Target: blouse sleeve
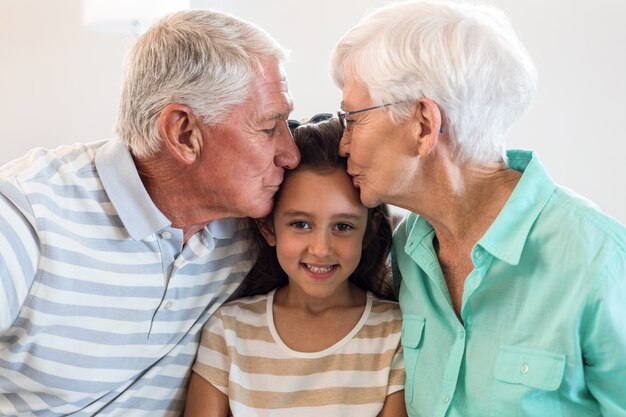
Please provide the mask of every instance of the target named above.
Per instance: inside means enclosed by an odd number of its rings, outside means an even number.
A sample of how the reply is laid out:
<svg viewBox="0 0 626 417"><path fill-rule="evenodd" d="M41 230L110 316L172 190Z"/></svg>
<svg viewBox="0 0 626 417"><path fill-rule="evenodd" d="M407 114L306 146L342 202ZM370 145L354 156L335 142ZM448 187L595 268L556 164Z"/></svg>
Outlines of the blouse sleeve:
<svg viewBox="0 0 626 417"><path fill-rule="evenodd" d="M401 327L401 322L399 319L397 322L398 327L397 332L392 335L395 338L397 338L397 347L391 366L388 385L387 394L388 395L398 391L404 390L405 380L405 366L403 357L402 344L400 343Z"/></svg>
<svg viewBox="0 0 626 417"><path fill-rule="evenodd" d="M584 373L586 382L590 392L598 402L603 416L623 416L626 409L626 336L626 307L624 303L626 296L626 260L624 251L618 251L613 257L602 272L595 288L590 292L583 317L580 336L585 366Z"/></svg>
<svg viewBox="0 0 626 417"><path fill-rule="evenodd" d="M225 337L224 326L221 309L218 309L210 318L203 328L201 342L193 369L194 373L195 372L214 386L228 397L228 389L229 373L231 362L229 355Z"/></svg>

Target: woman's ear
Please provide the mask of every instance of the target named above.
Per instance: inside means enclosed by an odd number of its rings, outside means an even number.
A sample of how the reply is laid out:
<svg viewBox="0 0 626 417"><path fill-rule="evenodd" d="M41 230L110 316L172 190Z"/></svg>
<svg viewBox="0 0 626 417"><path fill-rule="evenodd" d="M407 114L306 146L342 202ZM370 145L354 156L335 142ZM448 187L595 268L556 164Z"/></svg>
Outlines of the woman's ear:
<svg viewBox="0 0 626 417"><path fill-rule="evenodd" d="M420 157L425 157L434 149L442 132L442 114L438 105L431 99L425 97L417 101L414 113L415 127L415 132L418 143L418 152Z"/></svg>
<svg viewBox="0 0 626 417"><path fill-rule="evenodd" d="M178 160L185 164L191 164L198 158L201 152L203 144L202 132L201 128L200 121L189 107L178 103L171 103L164 108L161 112L158 122L159 133L167 150Z"/></svg>
<svg viewBox="0 0 626 417"><path fill-rule="evenodd" d="M270 246L276 246L276 240L274 227L272 218L270 217L260 219L256 219L255 221L260 232Z"/></svg>

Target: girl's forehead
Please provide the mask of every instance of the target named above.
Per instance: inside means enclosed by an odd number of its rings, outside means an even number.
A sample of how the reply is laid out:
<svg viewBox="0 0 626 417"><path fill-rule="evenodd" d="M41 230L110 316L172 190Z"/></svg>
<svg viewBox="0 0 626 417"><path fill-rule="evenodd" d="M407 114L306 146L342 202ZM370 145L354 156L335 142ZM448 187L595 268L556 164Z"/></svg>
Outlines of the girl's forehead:
<svg viewBox="0 0 626 417"><path fill-rule="evenodd" d="M277 197L277 207L294 209L296 208L310 210L323 208L328 209L360 211L366 209L361 203L358 190L354 186L351 178L343 168L319 170L303 167L289 172L286 176Z"/></svg>

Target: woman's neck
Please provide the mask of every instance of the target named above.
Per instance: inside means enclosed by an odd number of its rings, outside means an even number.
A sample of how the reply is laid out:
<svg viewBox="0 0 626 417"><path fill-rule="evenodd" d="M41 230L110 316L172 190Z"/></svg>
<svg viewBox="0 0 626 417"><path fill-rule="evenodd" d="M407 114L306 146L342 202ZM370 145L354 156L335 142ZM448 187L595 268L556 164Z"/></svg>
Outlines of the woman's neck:
<svg viewBox="0 0 626 417"><path fill-rule="evenodd" d="M434 227L439 242L456 242L455 245L472 246L481 238L505 205L521 177L521 173L498 163L478 165L466 164L461 165L446 158L436 158L438 159L424 162L414 188L398 205L420 215Z"/></svg>

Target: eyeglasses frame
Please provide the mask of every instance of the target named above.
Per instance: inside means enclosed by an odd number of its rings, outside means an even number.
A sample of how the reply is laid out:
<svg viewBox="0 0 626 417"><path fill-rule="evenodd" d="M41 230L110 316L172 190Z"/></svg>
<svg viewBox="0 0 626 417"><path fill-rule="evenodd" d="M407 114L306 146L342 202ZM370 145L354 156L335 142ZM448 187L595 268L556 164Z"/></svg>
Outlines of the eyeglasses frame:
<svg viewBox="0 0 626 417"><path fill-rule="evenodd" d="M340 123L345 132L347 126L347 122L346 117L351 115L360 113L385 107L406 102L407 101L397 101L399 102L388 103L357 110L347 112L343 111L338 111L337 114ZM439 133L444 133L443 124L440 127Z"/></svg>
<svg viewBox="0 0 626 417"><path fill-rule="evenodd" d="M347 112L343 111L338 111L337 114L341 125L344 130L347 128L347 122L346 117L355 114L366 112L368 111L385 107L401 103L402 102L395 102L391 103L388 103L357 110Z"/></svg>

